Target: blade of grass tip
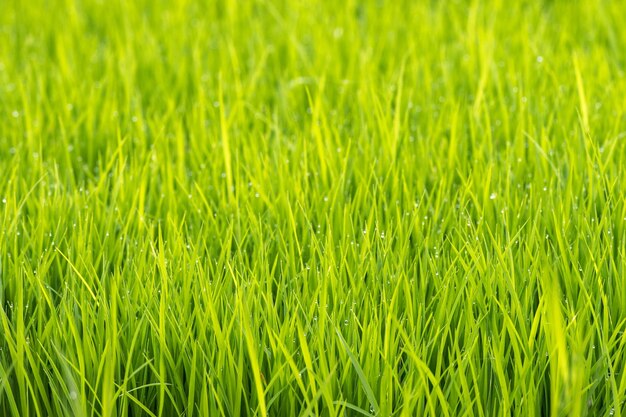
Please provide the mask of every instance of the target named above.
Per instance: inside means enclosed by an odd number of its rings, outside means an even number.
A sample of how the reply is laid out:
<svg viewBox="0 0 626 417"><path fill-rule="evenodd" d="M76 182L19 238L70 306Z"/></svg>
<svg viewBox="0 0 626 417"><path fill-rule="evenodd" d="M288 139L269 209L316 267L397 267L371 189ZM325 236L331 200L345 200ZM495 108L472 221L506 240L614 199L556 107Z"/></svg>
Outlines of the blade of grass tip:
<svg viewBox="0 0 626 417"><path fill-rule="evenodd" d="M356 371L362 386L364 390L370 404L374 409L374 414L378 415L379 411L379 406L375 396L374 392L368 382L364 372L359 363L357 359L352 352L349 347L347 343L343 337L339 329L336 326L335 329L336 333L343 347L348 355L351 362Z"/></svg>

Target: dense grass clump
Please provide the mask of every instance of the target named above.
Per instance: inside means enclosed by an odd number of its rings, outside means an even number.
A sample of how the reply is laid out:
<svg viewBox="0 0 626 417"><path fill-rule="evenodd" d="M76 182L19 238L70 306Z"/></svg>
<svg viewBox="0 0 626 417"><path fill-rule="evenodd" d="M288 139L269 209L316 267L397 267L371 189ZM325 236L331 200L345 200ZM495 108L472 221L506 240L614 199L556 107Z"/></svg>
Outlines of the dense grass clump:
<svg viewBox="0 0 626 417"><path fill-rule="evenodd" d="M620 416L626 415L626 288L624 284L626 241L626 2L606 0L568 1L390 1L2 0L0 8L0 416L90 416L94 417L171 416Z"/></svg>

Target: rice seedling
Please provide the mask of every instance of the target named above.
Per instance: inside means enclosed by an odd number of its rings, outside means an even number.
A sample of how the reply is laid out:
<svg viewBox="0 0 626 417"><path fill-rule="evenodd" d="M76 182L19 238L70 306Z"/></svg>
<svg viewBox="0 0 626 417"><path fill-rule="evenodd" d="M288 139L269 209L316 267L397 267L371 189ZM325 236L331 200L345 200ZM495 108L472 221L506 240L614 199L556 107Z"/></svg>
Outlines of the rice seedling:
<svg viewBox="0 0 626 417"><path fill-rule="evenodd" d="M0 416L146 416L623 416L626 412L626 287L623 283L626 242L626 76L626 3L617 1L423 1L151 0L4 0L0 10Z"/></svg>

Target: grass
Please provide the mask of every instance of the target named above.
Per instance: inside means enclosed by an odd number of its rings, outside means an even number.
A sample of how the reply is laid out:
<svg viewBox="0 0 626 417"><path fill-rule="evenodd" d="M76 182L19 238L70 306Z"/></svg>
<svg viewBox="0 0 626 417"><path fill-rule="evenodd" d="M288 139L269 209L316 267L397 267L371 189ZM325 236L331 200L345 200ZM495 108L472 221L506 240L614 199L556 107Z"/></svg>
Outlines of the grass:
<svg viewBox="0 0 626 417"><path fill-rule="evenodd" d="M0 6L0 415L6 416L408 416L622 416L626 414L626 270L626 76L625 3L618 1L300 1L4 0Z"/></svg>

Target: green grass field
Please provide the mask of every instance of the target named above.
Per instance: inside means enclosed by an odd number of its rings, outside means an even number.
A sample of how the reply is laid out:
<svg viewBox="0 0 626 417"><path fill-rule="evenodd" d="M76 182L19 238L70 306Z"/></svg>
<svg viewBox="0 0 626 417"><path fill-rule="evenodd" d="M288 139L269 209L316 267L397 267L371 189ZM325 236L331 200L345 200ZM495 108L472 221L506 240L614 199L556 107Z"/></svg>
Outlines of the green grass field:
<svg viewBox="0 0 626 417"><path fill-rule="evenodd" d="M0 9L0 417L373 416L489 417L494 416L626 416L626 2L614 0L537 1L125 0L1 0Z"/></svg>

